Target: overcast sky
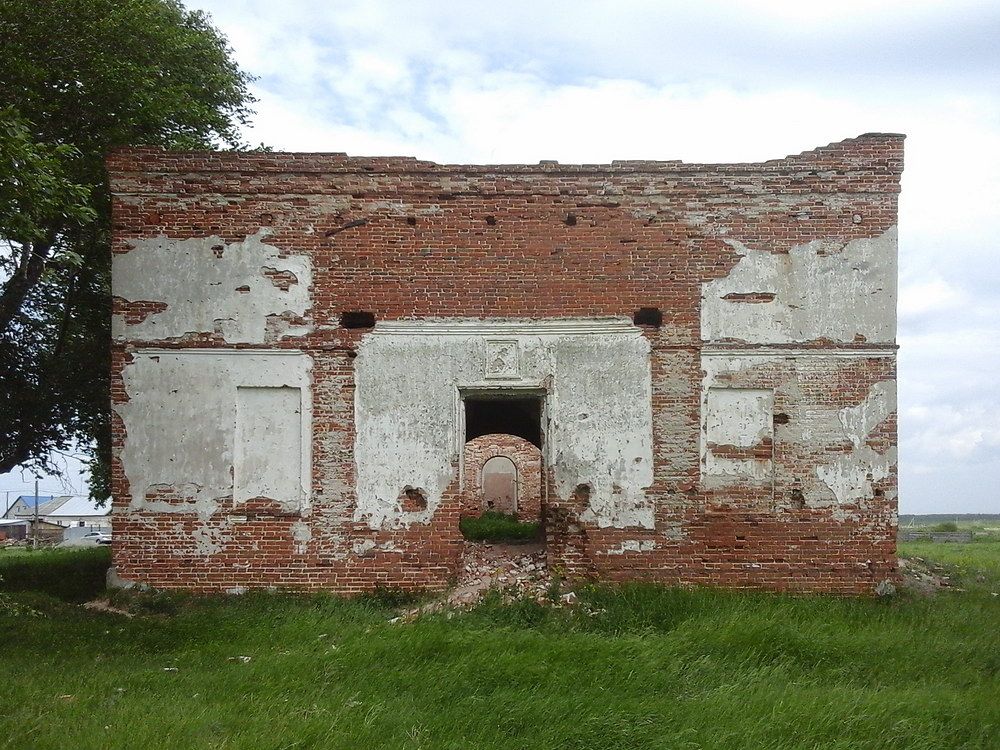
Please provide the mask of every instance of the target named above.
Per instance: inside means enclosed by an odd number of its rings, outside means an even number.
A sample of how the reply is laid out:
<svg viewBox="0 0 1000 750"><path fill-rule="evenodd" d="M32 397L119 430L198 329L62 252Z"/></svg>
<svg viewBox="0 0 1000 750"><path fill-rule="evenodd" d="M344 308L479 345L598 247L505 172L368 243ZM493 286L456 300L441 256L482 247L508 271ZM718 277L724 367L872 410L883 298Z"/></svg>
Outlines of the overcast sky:
<svg viewBox="0 0 1000 750"><path fill-rule="evenodd" d="M996 0L807 2L639 0L495 2L192 0L187 7L205 9L228 37L243 68L256 76L257 115L246 139L286 150L345 151L353 155L406 155L446 162L605 162L615 159L680 159L693 162L766 160L873 131L907 134L900 221L899 394L901 512L1000 512L1000 245L1000 4ZM0 488L22 487L19 476L7 476Z"/></svg>

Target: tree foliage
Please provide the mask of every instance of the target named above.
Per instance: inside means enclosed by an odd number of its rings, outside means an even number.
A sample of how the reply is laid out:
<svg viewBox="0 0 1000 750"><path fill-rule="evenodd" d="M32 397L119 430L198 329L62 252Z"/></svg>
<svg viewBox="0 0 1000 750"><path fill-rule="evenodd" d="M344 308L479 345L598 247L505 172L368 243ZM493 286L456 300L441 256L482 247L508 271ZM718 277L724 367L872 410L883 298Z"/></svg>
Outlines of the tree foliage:
<svg viewBox="0 0 1000 750"><path fill-rule="evenodd" d="M238 68L226 41L202 12L192 12L171 0L0 0L0 39L4 40L0 64L0 425L0 474L18 466L51 471L50 454L79 445L93 454L91 490L98 498L107 496L110 447L110 201L103 159L110 148L142 144L187 149L240 146L240 129L251 113L250 77Z"/></svg>

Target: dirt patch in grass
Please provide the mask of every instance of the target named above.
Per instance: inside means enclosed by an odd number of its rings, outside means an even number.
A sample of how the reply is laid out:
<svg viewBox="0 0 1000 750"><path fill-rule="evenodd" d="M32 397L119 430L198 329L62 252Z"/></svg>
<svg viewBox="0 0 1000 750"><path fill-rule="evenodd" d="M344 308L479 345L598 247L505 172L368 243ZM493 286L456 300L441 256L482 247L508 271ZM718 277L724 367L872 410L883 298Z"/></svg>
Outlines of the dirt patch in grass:
<svg viewBox="0 0 1000 750"><path fill-rule="evenodd" d="M923 596L933 596L943 589L963 590L952 586L952 577L946 567L926 560L920 557L899 558L899 567L902 578L902 589Z"/></svg>

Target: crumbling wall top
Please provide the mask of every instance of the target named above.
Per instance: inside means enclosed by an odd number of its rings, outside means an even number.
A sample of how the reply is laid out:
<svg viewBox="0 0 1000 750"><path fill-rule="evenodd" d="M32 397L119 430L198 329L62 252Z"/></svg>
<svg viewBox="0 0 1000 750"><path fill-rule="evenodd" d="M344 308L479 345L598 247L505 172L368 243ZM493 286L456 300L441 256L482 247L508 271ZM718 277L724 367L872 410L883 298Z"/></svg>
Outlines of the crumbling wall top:
<svg viewBox="0 0 1000 750"><path fill-rule="evenodd" d="M717 174L809 172L832 170L839 172L863 171L898 178L903 168L903 135L891 133L868 133L796 154L762 162L734 163L690 163L674 160L616 160L608 164L564 164L547 160L534 164L508 164L486 165L442 164L405 156L368 157L348 155L342 152L249 152L227 151L167 151L160 147L133 147L117 149L108 154L106 164L114 187L115 176L138 173L160 173L173 174L196 173L396 174L527 175L531 174L566 175L647 173L666 174L712 173Z"/></svg>

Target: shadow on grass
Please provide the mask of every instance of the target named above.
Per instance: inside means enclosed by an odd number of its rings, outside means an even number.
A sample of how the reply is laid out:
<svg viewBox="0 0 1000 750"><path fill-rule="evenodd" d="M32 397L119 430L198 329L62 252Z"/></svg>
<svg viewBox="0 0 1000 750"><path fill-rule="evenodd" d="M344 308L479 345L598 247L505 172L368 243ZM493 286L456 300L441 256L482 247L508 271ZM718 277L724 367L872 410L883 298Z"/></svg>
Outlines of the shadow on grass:
<svg viewBox="0 0 1000 750"><path fill-rule="evenodd" d="M20 552L16 554L0 553L0 591L13 593L30 592L42 593L70 603L80 603L93 599L106 591L106 574L111 561L111 549L101 546L81 549L55 549Z"/></svg>

